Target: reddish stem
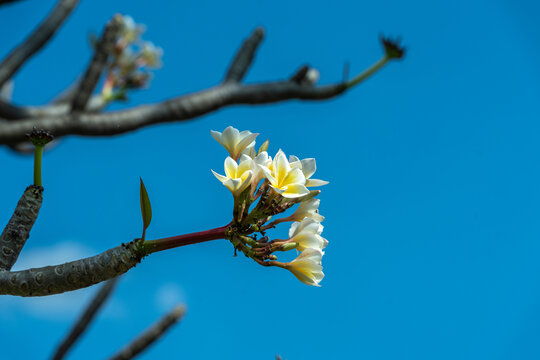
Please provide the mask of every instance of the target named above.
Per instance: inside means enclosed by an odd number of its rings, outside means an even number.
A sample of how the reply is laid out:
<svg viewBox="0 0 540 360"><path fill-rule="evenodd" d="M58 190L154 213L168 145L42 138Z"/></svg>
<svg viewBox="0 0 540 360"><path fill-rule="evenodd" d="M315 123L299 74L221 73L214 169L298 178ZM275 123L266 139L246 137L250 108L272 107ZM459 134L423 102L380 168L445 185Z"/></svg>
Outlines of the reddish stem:
<svg viewBox="0 0 540 360"><path fill-rule="evenodd" d="M149 254L165 250L183 246L193 244L220 239L225 239L225 233L229 225L204 231L181 235L165 238L153 240L145 241L143 245L147 254Z"/></svg>

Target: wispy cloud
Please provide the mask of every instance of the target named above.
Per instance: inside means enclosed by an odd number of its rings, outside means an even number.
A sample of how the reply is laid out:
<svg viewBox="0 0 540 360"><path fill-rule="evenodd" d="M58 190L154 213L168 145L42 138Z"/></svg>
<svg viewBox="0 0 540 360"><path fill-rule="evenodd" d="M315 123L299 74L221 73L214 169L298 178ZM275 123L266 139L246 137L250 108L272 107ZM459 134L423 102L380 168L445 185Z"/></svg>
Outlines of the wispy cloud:
<svg viewBox="0 0 540 360"><path fill-rule="evenodd" d="M52 245L48 247L33 248L23 250L17 262L13 268L14 271L35 267L40 267L50 265L54 265L90 256L96 254L95 251L79 243L70 241L66 241Z"/></svg>
<svg viewBox="0 0 540 360"><path fill-rule="evenodd" d="M155 294L155 304L160 312L165 312L169 311L178 304L186 302L186 298L184 290L178 284L170 282L171 283L166 283L159 287Z"/></svg>

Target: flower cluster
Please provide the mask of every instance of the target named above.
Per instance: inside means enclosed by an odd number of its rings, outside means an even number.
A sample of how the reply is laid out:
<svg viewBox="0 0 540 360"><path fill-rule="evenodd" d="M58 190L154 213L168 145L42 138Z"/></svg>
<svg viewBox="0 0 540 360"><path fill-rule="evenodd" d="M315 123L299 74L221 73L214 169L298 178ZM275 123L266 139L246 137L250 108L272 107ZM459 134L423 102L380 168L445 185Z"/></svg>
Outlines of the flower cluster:
<svg viewBox="0 0 540 360"><path fill-rule="evenodd" d="M164 52L160 47L156 47L152 42L142 40L141 37L145 30L144 25L136 24L132 17L124 15L117 15L116 21L118 21L120 27L114 48L114 52L111 57L112 59L108 65L107 74L101 93L104 98L109 101L127 99L127 91L130 89L135 89L147 87L152 76L150 69L162 67L161 58Z"/></svg>
<svg viewBox="0 0 540 360"><path fill-rule="evenodd" d="M233 218L226 236L235 245L235 251L239 250L263 266L278 266L291 271L299 280L308 285L318 286L324 275L322 271L321 260L328 241L321 236L324 227L320 224L324 218L318 211L320 200L313 198L321 192L310 188L324 185L329 182L312 178L316 170L316 159L310 158L301 160L295 156L287 157L281 149L273 158L267 154L269 142L265 141L256 151L255 140L259 134L228 127L223 132L211 131L213 138L226 148L230 155L225 159L224 176L212 171L218 180L231 191L234 199ZM269 240L266 231L283 222L292 222L288 239ZM301 253L291 262L280 262L273 253L279 251L288 251L295 249ZM284 212L296 204L300 205L291 215L271 221L272 217ZM256 238L258 233L262 234L260 238Z"/></svg>

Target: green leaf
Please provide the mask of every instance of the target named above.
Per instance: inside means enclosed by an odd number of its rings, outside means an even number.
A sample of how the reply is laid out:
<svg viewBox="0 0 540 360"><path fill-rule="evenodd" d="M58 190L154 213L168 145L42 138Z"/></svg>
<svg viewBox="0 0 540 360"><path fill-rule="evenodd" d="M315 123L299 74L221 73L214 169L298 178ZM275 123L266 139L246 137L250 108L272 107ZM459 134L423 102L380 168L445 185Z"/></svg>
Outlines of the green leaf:
<svg viewBox="0 0 540 360"><path fill-rule="evenodd" d="M152 211L150 201L147 192L141 177L140 182L140 201L141 211L143 222L143 233L142 238L144 239L146 230L150 224L152 216Z"/></svg>

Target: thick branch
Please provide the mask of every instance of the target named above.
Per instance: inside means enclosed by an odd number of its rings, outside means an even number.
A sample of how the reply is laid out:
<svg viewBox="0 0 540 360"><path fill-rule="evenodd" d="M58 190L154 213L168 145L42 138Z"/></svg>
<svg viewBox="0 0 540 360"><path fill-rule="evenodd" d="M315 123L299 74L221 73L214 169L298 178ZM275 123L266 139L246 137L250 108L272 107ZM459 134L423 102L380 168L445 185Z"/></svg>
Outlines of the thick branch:
<svg viewBox="0 0 540 360"><path fill-rule="evenodd" d="M145 350L163 335L169 328L180 320L185 313L185 308L183 305L179 305L143 333L118 353L109 359L112 360L127 360L133 358Z"/></svg>
<svg viewBox="0 0 540 360"><path fill-rule="evenodd" d="M68 351L74 344L80 336L87 328L90 323L94 318L98 311L109 297L114 289L119 277L107 281L99 290L87 307L70 332L58 347L53 357L54 360L58 360L63 359Z"/></svg>
<svg viewBox="0 0 540 360"><path fill-rule="evenodd" d="M276 82L246 85L235 83L226 83L203 91L172 99L156 104L139 106L127 110L96 114L85 113L74 115L68 115L23 119L13 122L0 123L0 144L14 144L25 140L25 134L29 132L36 126L46 129L57 138L67 135L106 136L124 133L154 124L187 120L207 114L226 106L244 104L260 104L273 103L292 99L313 100L321 100L331 98L343 93L346 89L346 84L340 84L317 87L300 85L291 81Z"/></svg>
<svg viewBox="0 0 540 360"><path fill-rule="evenodd" d="M237 53L230 66L225 77L224 82L239 82L243 79L253 60L257 49L264 37L264 30L262 27L258 27L251 35L248 39L246 39Z"/></svg>
<svg viewBox="0 0 540 360"><path fill-rule="evenodd" d="M94 89L98 82L104 68L111 53L113 53L116 38L121 25L121 21L116 15L108 22L98 43L97 44L92 60L79 84L72 103L72 111L74 112L84 110Z"/></svg>
<svg viewBox="0 0 540 360"><path fill-rule="evenodd" d="M29 236L31 230L38 216L42 201L43 188L40 186L28 186L19 201L13 215L0 236L0 271L5 270L10 270L16 261Z"/></svg>
<svg viewBox="0 0 540 360"><path fill-rule="evenodd" d="M15 72L33 55L43 47L46 43L55 33L77 4L79 0L60 0L48 16L23 43L13 50L0 64L0 87L8 80L12 77Z"/></svg>
<svg viewBox="0 0 540 360"><path fill-rule="evenodd" d="M140 245L140 241L135 240L129 243L108 250L95 256L58 265L13 272L0 270L0 295L33 296L42 296L56 294L79 289L93 285L119 276L138 264L144 256L144 251Z"/></svg>
<svg viewBox="0 0 540 360"><path fill-rule="evenodd" d="M0 115L4 120L9 121L32 118L53 117L69 114L71 110L71 104L66 101L57 102L53 104L41 106L18 106L4 100L0 99ZM94 112L101 111L108 103L101 95L95 95L90 98L85 109L86 112ZM74 90L72 94L76 94ZM70 95L70 99L74 97Z"/></svg>

